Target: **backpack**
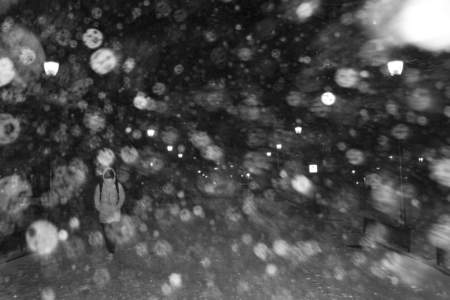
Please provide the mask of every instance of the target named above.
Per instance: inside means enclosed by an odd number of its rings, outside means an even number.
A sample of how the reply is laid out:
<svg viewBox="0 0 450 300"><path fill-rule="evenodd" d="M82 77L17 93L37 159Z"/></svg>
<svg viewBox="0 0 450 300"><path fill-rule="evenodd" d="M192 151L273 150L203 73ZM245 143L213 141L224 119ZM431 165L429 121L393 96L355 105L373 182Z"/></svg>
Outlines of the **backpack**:
<svg viewBox="0 0 450 300"><path fill-rule="evenodd" d="M117 178L115 178L115 186L117 194L117 200L118 202L116 203L117 205L119 203L120 199L119 201L120 196L119 190L119 186ZM101 204L102 196L103 181L103 179L102 181L99 185L99 200Z"/></svg>

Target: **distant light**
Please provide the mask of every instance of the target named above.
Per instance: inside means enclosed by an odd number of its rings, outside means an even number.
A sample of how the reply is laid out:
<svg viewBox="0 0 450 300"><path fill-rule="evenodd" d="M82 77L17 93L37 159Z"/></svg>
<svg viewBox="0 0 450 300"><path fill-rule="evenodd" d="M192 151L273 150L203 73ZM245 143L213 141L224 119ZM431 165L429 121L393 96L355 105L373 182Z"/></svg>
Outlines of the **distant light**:
<svg viewBox="0 0 450 300"><path fill-rule="evenodd" d="M318 166L315 164L310 164L309 167L309 173L318 173Z"/></svg>
<svg viewBox="0 0 450 300"><path fill-rule="evenodd" d="M398 10L394 11L385 8L388 1L378 1L381 7L374 7L376 11L374 13L384 19L388 15L390 25L383 24L384 32L380 32L387 38L393 38L392 42L398 46L407 45L412 45L430 51L442 52L450 50L450 20L448 17L450 9L450 1L446 0L410 0L402 2ZM379 14L382 9L387 11L383 14ZM396 3L401 1L392 1Z"/></svg>
<svg viewBox="0 0 450 300"><path fill-rule="evenodd" d="M128 126L125 130L126 133L131 133L132 129L129 127Z"/></svg>
<svg viewBox="0 0 450 300"><path fill-rule="evenodd" d="M152 137L154 136L156 132L155 129L148 129L147 132L147 136Z"/></svg>
<svg viewBox="0 0 450 300"><path fill-rule="evenodd" d="M419 162L423 162L424 160L424 158L422 157L420 157L418 158Z"/></svg>
<svg viewBox="0 0 450 300"><path fill-rule="evenodd" d="M267 152L266 155L266 156L271 157L272 153L271 152Z"/></svg>
<svg viewBox="0 0 450 300"><path fill-rule="evenodd" d="M296 128L295 126L295 133L297 134L301 134L302 132L302 127L301 126L297 126Z"/></svg>
<svg viewBox="0 0 450 300"><path fill-rule="evenodd" d="M171 152L173 150L173 146L172 145L168 145L167 147L167 151Z"/></svg>
<svg viewBox="0 0 450 300"><path fill-rule="evenodd" d="M282 149L282 144L276 144L276 149Z"/></svg>
<svg viewBox="0 0 450 300"><path fill-rule="evenodd" d="M354 174L357 172L354 170L352 170L351 173Z"/></svg>
<svg viewBox="0 0 450 300"><path fill-rule="evenodd" d="M44 62L44 70L46 75L49 76L56 76L59 70L59 64L58 62L50 61L46 61L48 62Z"/></svg>
<svg viewBox="0 0 450 300"><path fill-rule="evenodd" d="M182 158L183 157L183 153L178 153L178 158Z"/></svg>
<svg viewBox="0 0 450 300"><path fill-rule="evenodd" d="M334 104L336 100L336 96L332 93L330 92L326 92L322 94L321 99L322 103L325 105L330 106Z"/></svg>
<svg viewBox="0 0 450 300"><path fill-rule="evenodd" d="M387 64L388 70L391 76L400 75L402 74L404 65L404 62L400 60L395 60L393 61L389 61Z"/></svg>

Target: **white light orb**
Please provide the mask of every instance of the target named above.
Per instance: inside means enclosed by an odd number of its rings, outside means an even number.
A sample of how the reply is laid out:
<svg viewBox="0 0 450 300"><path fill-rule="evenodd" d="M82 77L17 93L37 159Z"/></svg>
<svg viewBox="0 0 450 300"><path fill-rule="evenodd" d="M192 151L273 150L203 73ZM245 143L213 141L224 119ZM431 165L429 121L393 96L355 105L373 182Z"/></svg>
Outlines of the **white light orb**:
<svg viewBox="0 0 450 300"><path fill-rule="evenodd" d="M0 60L0 87L2 87L10 83L14 78L16 74L13 61L8 57L1 57Z"/></svg>
<svg viewBox="0 0 450 300"><path fill-rule="evenodd" d="M140 92L138 92L136 96L135 96L133 100L133 104L137 109L142 110L146 109L148 107L149 103L149 99L144 93Z"/></svg>
<svg viewBox="0 0 450 300"><path fill-rule="evenodd" d="M97 156L97 160L99 164L105 167L109 167L110 166L114 163L115 159L115 155L113 151L112 150L108 148L104 148L99 151Z"/></svg>
<svg viewBox="0 0 450 300"><path fill-rule="evenodd" d="M101 31L97 29L93 28L88 28L85 33L84 32L82 38L84 45L90 49L95 49L99 47L100 47L103 42L103 35Z"/></svg>
<svg viewBox="0 0 450 300"><path fill-rule="evenodd" d="M106 48L100 48L91 55L90 60L90 65L93 71L100 75L104 75L110 72L117 67L118 63L118 58L112 49Z"/></svg>
<svg viewBox="0 0 450 300"><path fill-rule="evenodd" d="M276 254L282 257L284 257L288 256L290 248L289 244L284 240L278 239L273 242L273 250L275 253Z"/></svg>
<svg viewBox="0 0 450 300"><path fill-rule="evenodd" d="M57 228L51 223L45 220L40 220L35 222L27 229L26 236L27 245L31 251L36 253L39 255L48 255L52 253L56 248L58 244L59 239L58 232Z"/></svg>
<svg viewBox="0 0 450 300"><path fill-rule="evenodd" d="M174 288L180 288L182 285L182 278L180 274L176 273L172 273L171 275L170 273L169 279L170 285Z"/></svg>
<svg viewBox="0 0 450 300"><path fill-rule="evenodd" d="M325 105L329 106L333 105L336 101L336 97L333 93L329 92L326 92L321 95L321 102Z"/></svg>
<svg viewBox="0 0 450 300"><path fill-rule="evenodd" d="M313 184L312 183L306 176L302 175L296 175L291 181L291 185L294 190L303 195L309 195L313 188Z"/></svg>
<svg viewBox="0 0 450 300"><path fill-rule="evenodd" d="M68 238L68 232L65 230L60 230L58 233L58 239L61 241L66 241Z"/></svg>
<svg viewBox="0 0 450 300"><path fill-rule="evenodd" d="M278 269L276 265L272 264L269 264L267 265L265 270L267 275L271 276L275 276L278 272Z"/></svg>
<svg viewBox="0 0 450 300"><path fill-rule="evenodd" d="M72 230L76 230L79 229L80 226L80 222L78 218L76 217L72 217L69 221L69 226Z"/></svg>

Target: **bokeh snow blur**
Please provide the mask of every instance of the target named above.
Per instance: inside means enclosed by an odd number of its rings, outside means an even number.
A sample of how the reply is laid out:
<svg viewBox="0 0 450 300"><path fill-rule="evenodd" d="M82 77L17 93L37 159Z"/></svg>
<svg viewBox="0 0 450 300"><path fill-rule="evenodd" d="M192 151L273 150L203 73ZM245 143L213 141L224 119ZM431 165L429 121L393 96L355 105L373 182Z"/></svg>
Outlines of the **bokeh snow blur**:
<svg viewBox="0 0 450 300"><path fill-rule="evenodd" d="M450 137L450 59L450 2L446 0L367 0L363 1L303 0L246 0L68 1L0 1L0 227L0 299L284 299L450 299L448 275L450 267ZM115 169L117 188L124 191L125 199L118 222L101 225L93 196L97 187L113 198L114 190L101 185L107 168ZM106 250L110 242L117 246L114 255Z"/></svg>

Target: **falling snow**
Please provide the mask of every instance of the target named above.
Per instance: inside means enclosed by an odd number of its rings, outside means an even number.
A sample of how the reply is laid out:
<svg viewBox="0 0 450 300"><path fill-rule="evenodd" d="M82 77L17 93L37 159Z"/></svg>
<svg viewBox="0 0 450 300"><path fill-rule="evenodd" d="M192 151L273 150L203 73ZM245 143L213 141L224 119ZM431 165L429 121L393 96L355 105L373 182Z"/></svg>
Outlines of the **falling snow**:
<svg viewBox="0 0 450 300"><path fill-rule="evenodd" d="M375 0L355 1L309 0L263 1L222 0L218 1L189 0L67 2L52 0L37 4L32 1L5 0L0 4L0 177L0 299L283 299L449 299L450 259L450 140L448 136L450 110L448 17L450 6L447 0Z"/></svg>

